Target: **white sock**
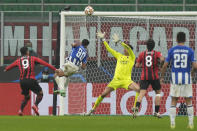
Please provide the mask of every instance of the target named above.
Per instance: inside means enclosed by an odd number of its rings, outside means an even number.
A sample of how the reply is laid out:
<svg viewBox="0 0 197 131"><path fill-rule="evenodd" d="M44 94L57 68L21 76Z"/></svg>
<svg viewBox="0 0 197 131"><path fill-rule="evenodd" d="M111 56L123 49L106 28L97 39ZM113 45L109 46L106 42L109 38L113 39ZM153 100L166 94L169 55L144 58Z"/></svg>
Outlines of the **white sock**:
<svg viewBox="0 0 197 131"><path fill-rule="evenodd" d="M170 109L170 116L171 124L175 124L176 111L176 107L175 106L171 106Z"/></svg>
<svg viewBox="0 0 197 131"><path fill-rule="evenodd" d="M64 82L64 89L66 90L67 87L69 82L69 78L67 77L65 77Z"/></svg>
<svg viewBox="0 0 197 131"><path fill-rule="evenodd" d="M193 124L193 120L194 116L193 106L192 105L188 105L187 107L188 117L189 120L189 124Z"/></svg>
<svg viewBox="0 0 197 131"><path fill-rule="evenodd" d="M56 76L55 79L56 82L59 87L59 76Z"/></svg>

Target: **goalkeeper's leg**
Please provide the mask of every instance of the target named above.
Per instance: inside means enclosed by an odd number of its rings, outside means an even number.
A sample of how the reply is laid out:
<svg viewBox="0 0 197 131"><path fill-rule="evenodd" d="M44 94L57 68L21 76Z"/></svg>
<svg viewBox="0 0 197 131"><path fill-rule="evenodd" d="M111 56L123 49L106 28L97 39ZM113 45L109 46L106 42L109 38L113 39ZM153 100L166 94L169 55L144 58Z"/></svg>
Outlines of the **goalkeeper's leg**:
<svg viewBox="0 0 197 131"><path fill-rule="evenodd" d="M97 99L92 109L90 110L88 114L85 115L91 115L95 112L96 108L97 108L104 98L106 96L112 91L115 89L108 87L106 87L104 91Z"/></svg>
<svg viewBox="0 0 197 131"><path fill-rule="evenodd" d="M136 104L139 94L140 88L138 84L134 82L130 84L128 88L129 90L133 90L137 92L136 93L134 105L132 109L133 113L133 117L136 117L138 112L138 108L136 108Z"/></svg>

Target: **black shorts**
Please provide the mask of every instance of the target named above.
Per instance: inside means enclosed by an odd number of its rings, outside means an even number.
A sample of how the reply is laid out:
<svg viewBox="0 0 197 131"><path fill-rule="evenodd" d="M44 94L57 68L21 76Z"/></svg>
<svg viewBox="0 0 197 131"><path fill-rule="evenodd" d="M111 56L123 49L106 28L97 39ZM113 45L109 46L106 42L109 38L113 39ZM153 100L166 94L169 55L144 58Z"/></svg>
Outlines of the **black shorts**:
<svg viewBox="0 0 197 131"><path fill-rule="evenodd" d="M20 85L22 90L21 94L27 96L25 95L29 95L29 90L33 91L36 95L37 94L41 91L42 91L42 89L36 80L32 79L22 79L24 80L20 80Z"/></svg>
<svg viewBox="0 0 197 131"><path fill-rule="evenodd" d="M140 90L147 90L150 84L152 85L153 90L156 90L154 91L162 89L161 88L160 80L159 79L155 80L141 80L140 83Z"/></svg>

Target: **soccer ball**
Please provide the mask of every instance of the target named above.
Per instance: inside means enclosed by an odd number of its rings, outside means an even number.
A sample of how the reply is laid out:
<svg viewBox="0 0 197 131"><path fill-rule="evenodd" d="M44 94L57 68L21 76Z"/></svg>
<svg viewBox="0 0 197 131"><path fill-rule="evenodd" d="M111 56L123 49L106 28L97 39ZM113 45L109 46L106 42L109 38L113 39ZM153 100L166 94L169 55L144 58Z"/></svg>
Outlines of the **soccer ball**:
<svg viewBox="0 0 197 131"><path fill-rule="evenodd" d="M94 13L94 9L90 6L87 6L84 11L86 15L92 15Z"/></svg>

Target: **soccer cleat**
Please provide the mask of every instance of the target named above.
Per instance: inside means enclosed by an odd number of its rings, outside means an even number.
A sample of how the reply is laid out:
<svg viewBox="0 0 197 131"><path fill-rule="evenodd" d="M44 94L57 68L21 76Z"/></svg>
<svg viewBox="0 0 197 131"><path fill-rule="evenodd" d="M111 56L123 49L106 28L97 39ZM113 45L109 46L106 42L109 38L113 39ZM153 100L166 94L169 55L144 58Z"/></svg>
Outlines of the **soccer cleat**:
<svg viewBox="0 0 197 131"><path fill-rule="evenodd" d="M20 109L18 113L19 116L23 116L23 113Z"/></svg>
<svg viewBox="0 0 197 131"><path fill-rule="evenodd" d="M160 114L161 113L156 113L155 111L154 116L158 118L162 118Z"/></svg>
<svg viewBox="0 0 197 131"><path fill-rule="evenodd" d="M90 116L94 114L95 110L91 109L87 114L84 115L86 116Z"/></svg>
<svg viewBox="0 0 197 131"><path fill-rule="evenodd" d="M32 108L37 116L39 116L38 108L35 104L33 107L32 105Z"/></svg>
<svg viewBox="0 0 197 131"><path fill-rule="evenodd" d="M192 130L194 129L194 125L192 124L188 124L188 127L186 127Z"/></svg>
<svg viewBox="0 0 197 131"><path fill-rule="evenodd" d="M54 94L59 94L63 97L67 96L66 95L65 90L58 90L54 91Z"/></svg>
<svg viewBox="0 0 197 131"><path fill-rule="evenodd" d="M170 127L172 128L170 129L175 129L175 123L171 123Z"/></svg>
<svg viewBox="0 0 197 131"><path fill-rule="evenodd" d="M133 118L136 118L138 114L139 110L138 107L133 107L132 109L133 115L132 113Z"/></svg>

